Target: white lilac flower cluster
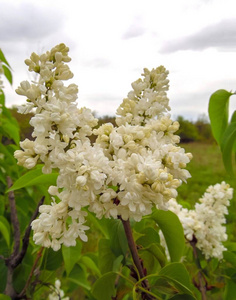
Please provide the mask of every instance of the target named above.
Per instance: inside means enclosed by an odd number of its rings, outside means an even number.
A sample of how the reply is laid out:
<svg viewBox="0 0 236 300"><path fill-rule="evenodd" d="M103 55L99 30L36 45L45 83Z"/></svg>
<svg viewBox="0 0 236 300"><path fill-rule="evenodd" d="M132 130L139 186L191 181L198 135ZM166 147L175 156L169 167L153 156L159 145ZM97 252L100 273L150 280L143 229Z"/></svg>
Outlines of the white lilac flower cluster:
<svg viewBox="0 0 236 300"><path fill-rule="evenodd" d="M69 297L64 297L65 295L64 291L61 288L61 283L59 279L58 278L55 282L55 286L53 288L53 292L49 294L48 299L49 300L69 300Z"/></svg>
<svg viewBox="0 0 236 300"><path fill-rule="evenodd" d="M228 214L227 206L229 206L230 202L229 200L233 198L233 189L229 185L224 182L213 186L209 186L203 196L199 201L201 203L196 203L193 210L189 210L184 208L173 199L168 202L168 209L173 212L178 216L183 227L186 239L191 242L195 240L197 249L200 249L207 259L214 257L218 259L223 259L223 251L227 250L222 243L227 240L226 227L222 225L226 223L225 215Z"/></svg>
<svg viewBox="0 0 236 300"><path fill-rule="evenodd" d="M39 162L44 164L43 173L50 173L52 169L57 169L59 173L56 186L51 186L48 191L52 196L52 205L41 205L39 218L32 223L35 243L58 250L62 243L67 246L75 245L77 236L86 242L87 238L85 231L89 228L84 225L87 214L84 210L85 206L99 218L121 218L125 220L131 218L139 222L142 217L151 213L153 207L166 210L168 201L177 195L176 189L191 175L184 169L191 158L191 154L187 153L177 145L179 138L175 133L179 127L178 122L173 122L167 113L169 109L166 92L168 88L167 71L162 66L151 71L145 69L143 77L132 84L133 89L123 101L117 111L116 127L109 123L95 129L97 122L88 108L77 108L76 102L78 89L73 83L66 87L62 81L72 78L72 74L66 63L70 61L68 54L69 48L61 44L40 56L34 53L26 61L30 71L37 72L39 79L31 84L27 81L22 82L16 92L27 97L27 104L20 108L21 113L36 112L30 123L34 128L33 135L35 139L31 141L27 139L19 144L22 149L15 152L18 164L30 169ZM92 144L90 138L91 133L97 136L96 142Z"/></svg>

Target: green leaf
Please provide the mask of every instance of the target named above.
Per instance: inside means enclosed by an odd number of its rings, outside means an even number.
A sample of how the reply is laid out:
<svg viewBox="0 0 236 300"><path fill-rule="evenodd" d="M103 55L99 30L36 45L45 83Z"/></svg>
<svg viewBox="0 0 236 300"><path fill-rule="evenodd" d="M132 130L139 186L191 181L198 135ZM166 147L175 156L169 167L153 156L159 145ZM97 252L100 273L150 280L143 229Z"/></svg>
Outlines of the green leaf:
<svg viewBox="0 0 236 300"><path fill-rule="evenodd" d="M234 111L231 117L230 123L236 122L236 111ZM232 152L236 154L236 144L236 140L235 140L232 150ZM236 155L235 156L235 161L236 159Z"/></svg>
<svg viewBox="0 0 236 300"><path fill-rule="evenodd" d="M24 261L22 263L18 265L18 267L14 270L13 277L13 286L15 290L20 291L24 288L26 282L29 277L30 272L32 269L32 265L25 264Z"/></svg>
<svg viewBox="0 0 236 300"><path fill-rule="evenodd" d="M112 251L110 245L110 240L106 239L101 239L99 242L98 248L99 256L99 260L98 262L99 268L102 274L109 272L113 270L113 262L115 261L116 257Z"/></svg>
<svg viewBox="0 0 236 300"><path fill-rule="evenodd" d="M110 300L116 295L115 282L117 275L115 272L110 272L103 275L103 276L96 281L92 288L92 293L96 300Z"/></svg>
<svg viewBox="0 0 236 300"><path fill-rule="evenodd" d="M163 249L157 244L152 244L148 246L149 247L139 249L139 252L147 251L151 253L157 260L160 263L161 267L164 267L166 263L166 257L164 253L163 254Z"/></svg>
<svg viewBox="0 0 236 300"><path fill-rule="evenodd" d="M118 256L115 260L114 259L112 271L117 272L121 269L120 268L122 262L124 258L123 255Z"/></svg>
<svg viewBox="0 0 236 300"><path fill-rule="evenodd" d="M221 139L224 132L228 124L229 99L230 96L233 95L232 93L227 91L223 89L220 89L213 93L210 98L209 103L208 111L212 129L212 133L218 144L221 144Z"/></svg>
<svg viewBox="0 0 236 300"><path fill-rule="evenodd" d="M10 300L12 299L8 296L3 294L0 294L0 300Z"/></svg>
<svg viewBox="0 0 236 300"><path fill-rule="evenodd" d="M76 245L76 246L67 247L63 245L62 246L62 254L64 262L67 275L68 276L73 268L80 258L81 254L82 244L78 239Z"/></svg>
<svg viewBox="0 0 236 300"><path fill-rule="evenodd" d="M173 297L172 296L170 300L192 300L196 299L196 298L188 294L178 294Z"/></svg>
<svg viewBox="0 0 236 300"><path fill-rule="evenodd" d="M4 55L4 54L0 48L0 60L4 63L10 68L10 66Z"/></svg>
<svg viewBox="0 0 236 300"><path fill-rule="evenodd" d="M128 244L124 229L124 228L121 221L119 220L108 220L107 226L108 224L108 229L110 237L110 246L113 252L116 256L117 257L121 255L123 255L125 258L128 248Z"/></svg>
<svg viewBox="0 0 236 300"><path fill-rule="evenodd" d="M2 89L0 89L0 104L3 106L5 106L5 95Z"/></svg>
<svg viewBox="0 0 236 300"><path fill-rule="evenodd" d="M0 262L0 292L4 292L6 286L7 278L7 274L8 270L5 264L4 260L1 259ZM2 247L1 250L2 251L3 251Z"/></svg>
<svg viewBox="0 0 236 300"><path fill-rule="evenodd" d="M106 221L108 221L103 219L100 220L95 217L94 213L90 212L87 208L86 211L88 214L87 219L91 222L92 222L96 229L98 229L104 236L104 237L108 239L109 237L107 227Z"/></svg>
<svg viewBox="0 0 236 300"><path fill-rule="evenodd" d="M150 245L151 244L160 242L160 240L159 233L153 228L151 227L147 227L142 230L141 231L142 236L138 238L136 242L139 245L143 245L141 246L146 247Z"/></svg>
<svg viewBox="0 0 236 300"><path fill-rule="evenodd" d="M221 148L223 160L226 171L232 176L233 176L234 172L233 173L232 159L233 149L235 144L236 138L236 122L232 122L234 123L230 123L223 135L221 144Z"/></svg>
<svg viewBox="0 0 236 300"><path fill-rule="evenodd" d="M7 66L3 65L2 64L3 71L4 69L4 74L7 79L12 86L13 81L12 78L12 74L10 70Z"/></svg>
<svg viewBox="0 0 236 300"><path fill-rule="evenodd" d="M1 126L1 130L2 134L6 135L7 136L11 139L13 139L16 144L18 145L20 140L19 129L18 125L15 124L12 120L12 119L3 118Z"/></svg>
<svg viewBox="0 0 236 300"><path fill-rule="evenodd" d="M7 147L0 143L0 153L3 153L4 155L4 162L6 162L10 165L12 165L16 164L16 161L12 154Z"/></svg>
<svg viewBox="0 0 236 300"><path fill-rule="evenodd" d="M147 274L155 274L159 272L161 268L159 261L156 258L151 252L146 250L140 249L139 250L139 256L143 262L143 265L146 270L147 270Z"/></svg>
<svg viewBox="0 0 236 300"><path fill-rule="evenodd" d="M192 290L193 286L191 284L189 275L187 270L182 263L171 263L163 268L159 273L160 274L154 274L147 276L147 277L151 283L152 280L152 291L157 290L159 294L160 293L168 295L175 295L177 291L180 294L185 294L190 295L194 298L189 298L190 300L195 299Z"/></svg>
<svg viewBox="0 0 236 300"><path fill-rule="evenodd" d="M235 122L236 122L236 111L234 111L231 117L230 123Z"/></svg>
<svg viewBox="0 0 236 300"><path fill-rule="evenodd" d="M55 251L50 248L46 249L45 250L42 263L42 267L47 270L53 271L59 268L62 264L63 260L62 253L61 249L57 251Z"/></svg>
<svg viewBox="0 0 236 300"><path fill-rule="evenodd" d="M172 261L179 261L183 255L184 250L185 246L185 239L182 225L177 216L177 215L170 211L157 210L154 214L151 215L151 218L157 223L161 230L165 238L171 260Z"/></svg>
<svg viewBox="0 0 236 300"><path fill-rule="evenodd" d="M89 283L87 279L87 275L84 269L80 266L76 264L73 269L70 273L70 275L66 278L72 282L73 282L89 291L91 288Z"/></svg>
<svg viewBox="0 0 236 300"><path fill-rule="evenodd" d="M79 263L81 263L89 269L96 275L99 277L101 276L101 273L94 261L88 256L84 255L84 257L83 255L79 261Z"/></svg>
<svg viewBox="0 0 236 300"><path fill-rule="evenodd" d="M228 262L235 268L236 268L236 254L234 252L228 251L224 251L223 254L224 259Z"/></svg>
<svg viewBox="0 0 236 300"><path fill-rule="evenodd" d="M235 299L236 291L236 283L230 280L227 280L225 292L224 297L223 299L226 300L230 300Z"/></svg>
<svg viewBox="0 0 236 300"><path fill-rule="evenodd" d="M188 294L192 294L191 289L192 288L188 271L182 263L174 262L176 263L172 263L166 266L159 272L159 276L163 276L168 279L171 280L172 284L174 284L179 291Z"/></svg>
<svg viewBox="0 0 236 300"><path fill-rule="evenodd" d="M10 245L10 227L8 222L7 219L6 219L2 216L0 216L0 231L7 244L8 248Z"/></svg>
<svg viewBox="0 0 236 300"><path fill-rule="evenodd" d="M236 242L235 242L228 241L224 243L224 245L227 249L229 251L236 251ZM223 254L225 253L224 251Z"/></svg>
<svg viewBox="0 0 236 300"><path fill-rule="evenodd" d="M26 187L38 185L45 185L49 186L52 185L56 185L56 181L59 173L43 174L42 173L41 166L39 169L35 169L28 172L22 176L17 180L15 182L12 186L12 187L7 190L7 192L17 190Z"/></svg>

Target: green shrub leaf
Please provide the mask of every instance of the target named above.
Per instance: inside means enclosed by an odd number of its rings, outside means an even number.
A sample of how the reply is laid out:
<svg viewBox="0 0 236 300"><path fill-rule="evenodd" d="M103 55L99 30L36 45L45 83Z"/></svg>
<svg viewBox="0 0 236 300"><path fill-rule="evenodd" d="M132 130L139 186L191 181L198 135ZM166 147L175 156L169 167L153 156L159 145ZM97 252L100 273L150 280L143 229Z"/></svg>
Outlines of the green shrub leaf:
<svg viewBox="0 0 236 300"><path fill-rule="evenodd" d="M89 269L96 275L99 277L101 276L101 273L99 269L93 260L88 256L84 255L85 256L82 256L79 262L81 263Z"/></svg>
<svg viewBox="0 0 236 300"><path fill-rule="evenodd" d="M2 122L1 123L1 132L5 135L9 137L9 138L14 140L14 142L18 145L20 140L19 129L19 127L10 119L3 118Z"/></svg>
<svg viewBox="0 0 236 300"><path fill-rule="evenodd" d="M159 246L161 245L156 244L153 244L149 245L149 246L145 248L142 248L138 251L141 252L146 251L150 253L156 258L159 263L160 263L161 267L164 267L166 263L166 257L164 253L163 254L163 249Z"/></svg>
<svg viewBox="0 0 236 300"><path fill-rule="evenodd" d="M99 268L102 274L109 272L113 270L113 264L116 258L116 257L112 251L110 245L110 240L106 239L101 239L99 242Z"/></svg>
<svg viewBox="0 0 236 300"><path fill-rule="evenodd" d="M235 268L236 268L236 254L234 252L228 251L224 251L223 253L224 259L228 262Z"/></svg>
<svg viewBox="0 0 236 300"><path fill-rule="evenodd" d="M69 280L82 287L89 291L91 288L89 283L87 279L87 274L85 270L80 266L77 264L76 264L70 273L68 280Z"/></svg>
<svg viewBox="0 0 236 300"><path fill-rule="evenodd" d="M67 276L69 275L73 268L80 258L81 254L82 244L78 239L76 245L76 246L67 247L63 245L62 246L62 254L64 262L67 275Z"/></svg>
<svg viewBox="0 0 236 300"><path fill-rule="evenodd" d="M179 261L183 255L184 250L185 246L185 241L183 229L181 224L177 215L170 211L157 210L151 217L158 225L160 228L165 238L171 260L172 261Z"/></svg>
<svg viewBox="0 0 236 300"><path fill-rule="evenodd" d="M164 267L159 273L159 275L169 279L175 284L179 291L184 292L182 293L192 294L191 289L191 284L189 274L187 270L183 264L182 263L174 262L176 263L172 263Z"/></svg>
<svg viewBox="0 0 236 300"><path fill-rule="evenodd" d="M191 295L187 294L178 294L173 297L171 297L171 300L192 300L197 299Z"/></svg>
<svg viewBox="0 0 236 300"><path fill-rule="evenodd" d="M136 242L139 245L143 245L141 246L146 247L154 243L156 243L160 242L160 240L159 233L154 228L150 227L147 227L145 228L138 233L140 233L140 237L138 238Z"/></svg>
<svg viewBox="0 0 236 300"><path fill-rule="evenodd" d="M127 254L128 246L127 239L125 233L124 228L121 221L119 220L109 220L108 224L107 222L108 227L108 231L110 236L110 246L113 252L116 256L117 257L121 255L123 255L125 258L126 252Z"/></svg>
<svg viewBox="0 0 236 300"><path fill-rule="evenodd" d="M35 169L28 172L22 176L17 180L15 182L7 191L7 192L17 190L26 187L38 185L48 185L48 186L52 185L56 185L56 181L58 176L58 173L44 174L42 174L42 169L41 171L42 166L40 166L40 168Z"/></svg>
<svg viewBox="0 0 236 300"><path fill-rule="evenodd" d="M0 103L3 107L5 104L5 95L2 89L0 89Z"/></svg>
<svg viewBox="0 0 236 300"><path fill-rule="evenodd" d="M8 67L4 65L2 65L3 71L4 69L4 74L7 79L12 86L13 81L12 78L12 74Z"/></svg>
<svg viewBox="0 0 236 300"><path fill-rule="evenodd" d="M0 48L0 60L4 63L10 68L10 66L4 55L4 54Z"/></svg>
<svg viewBox="0 0 236 300"><path fill-rule="evenodd" d="M2 218L6 219L2 216L1 215L0 224L0 231L7 244L8 248L10 245L10 232L4 221L3 222ZM6 221L7 223L7 220Z"/></svg>
<svg viewBox="0 0 236 300"><path fill-rule="evenodd" d="M216 140L218 144L221 144L221 139L224 132L228 124L229 99L230 96L233 95L232 93L227 91L223 89L220 89L211 95L208 108L209 116L211 123L212 131L213 135Z"/></svg>
<svg viewBox="0 0 236 300"><path fill-rule="evenodd" d="M226 300L230 300L235 299L236 291L236 283L230 280L227 280L225 291L224 298L222 299Z"/></svg>
<svg viewBox="0 0 236 300"><path fill-rule="evenodd" d="M110 272L103 275L103 276L96 281L92 288L92 293L96 300L110 300L116 295L115 282L117 275L115 272Z"/></svg>
<svg viewBox="0 0 236 300"><path fill-rule="evenodd" d="M10 300L12 299L8 296L3 294L0 294L0 300Z"/></svg>
<svg viewBox="0 0 236 300"><path fill-rule="evenodd" d="M236 122L231 122L225 131L222 138L221 147L222 155L225 168L228 173L232 176L233 176L232 158L233 150L235 144L236 136Z"/></svg>
<svg viewBox="0 0 236 300"><path fill-rule="evenodd" d="M49 249L45 249L44 255L43 258L42 266L47 270L53 271L60 267L62 264L63 260L62 253L61 249L57 251L55 251L51 248L47 248Z"/></svg>

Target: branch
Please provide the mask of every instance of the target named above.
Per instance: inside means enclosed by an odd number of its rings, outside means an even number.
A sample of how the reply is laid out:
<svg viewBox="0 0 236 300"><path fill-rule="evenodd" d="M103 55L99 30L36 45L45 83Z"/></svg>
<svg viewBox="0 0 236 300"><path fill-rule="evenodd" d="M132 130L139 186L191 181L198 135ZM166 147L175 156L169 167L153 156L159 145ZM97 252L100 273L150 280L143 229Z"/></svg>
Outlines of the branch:
<svg viewBox="0 0 236 300"><path fill-rule="evenodd" d="M144 271L141 260L140 260L135 242L133 238L132 231L129 220L126 221L121 218L120 218L122 222L125 232L129 247L134 263L138 271L140 279L142 279L144 276L145 278ZM142 292L142 299L145 299L150 300L154 298L150 295L144 292ZM143 288L144 287L148 292L149 288L149 284L147 279L146 279L142 281Z"/></svg>
<svg viewBox="0 0 236 300"><path fill-rule="evenodd" d="M206 293L207 289L205 279L202 274L202 270L200 262L198 257L196 244L197 242L197 240L195 236L193 236L193 240L191 242L190 240L190 245L191 245L193 249L193 253L195 260L195 262L198 268L198 276L199 286L197 286L197 287L201 293L202 297L202 300L207 300Z"/></svg>
<svg viewBox="0 0 236 300"><path fill-rule="evenodd" d="M16 259L16 266L20 264L23 259L25 255L29 244L29 240L31 229L31 225L32 221L36 219L37 216L39 211L39 207L43 204L45 197L44 195L39 202L32 216L28 226L26 229L22 242L22 248Z"/></svg>
<svg viewBox="0 0 236 300"><path fill-rule="evenodd" d="M37 256L35 260L34 264L31 270L30 274L24 287L20 294L18 296L20 300L23 296L25 296L26 291L28 287L33 276L34 272L36 268L40 258L41 258L44 248L45 247L41 247L37 254Z"/></svg>
<svg viewBox="0 0 236 300"><path fill-rule="evenodd" d="M42 250L37 257L34 265L25 287L20 294L21 295L17 294L13 286L13 273L15 269L22 261L27 251L29 243L29 239L31 230L31 224L33 220L37 217L39 211L39 207L43 204L45 197L42 197L37 206L26 229L24 236L22 240L22 247L20 251L20 226L18 217L16 209L15 196L13 191L10 191L8 196L10 209L11 222L13 227L13 231L14 243L13 250L11 254L7 259L0 255L0 259L4 259L7 267L7 280L6 287L4 293L9 296L13 299L23 299L25 292L26 288L27 288L33 274L35 268L41 255ZM7 184L9 189L12 185L12 181L10 177L7 177Z"/></svg>
<svg viewBox="0 0 236 300"><path fill-rule="evenodd" d="M11 255L10 259L16 257L17 253L18 254L20 247L20 226L19 221L17 215L15 199L14 192L12 191L10 191L8 196L10 208L11 224L12 222L13 230L14 244L13 251ZM7 180L7 184L9 189L12 185L12 181L10 177L8 175Z"/></svg>

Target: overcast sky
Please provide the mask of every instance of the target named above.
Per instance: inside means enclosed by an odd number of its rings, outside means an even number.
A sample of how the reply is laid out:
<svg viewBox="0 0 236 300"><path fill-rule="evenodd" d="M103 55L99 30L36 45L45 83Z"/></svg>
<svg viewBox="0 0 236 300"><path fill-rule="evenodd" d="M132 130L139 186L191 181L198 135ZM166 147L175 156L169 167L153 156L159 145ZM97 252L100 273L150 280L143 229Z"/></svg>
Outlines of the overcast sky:
<svg viewBox="0 0 236 300"><path fill-rule="evenodd" d="M0 46L13 69L14 84L12 89L6 82L5 92L7 99L7 106L23 103L26 98L16 95L14 91L21 81L30 79L24 60L29 57L32 52L41 53L50 49L57 44L62 42L69 46L72 60L70 67L74 75L73 82L79 86L78 106L87 106L100 115L115 115L116 109L122 100L131 89L131 83L140 77L143 68L155 68L160 65L164 65L169 71L170 87L169 96L172 116L181 115L194 121L202 114L206 114L210 95L216 90L221 88L236 91L236 0L121 0L117 1L109 0L63 0L0 0Z"/></svg>

